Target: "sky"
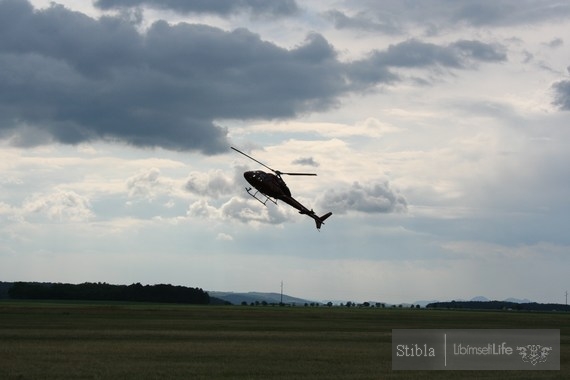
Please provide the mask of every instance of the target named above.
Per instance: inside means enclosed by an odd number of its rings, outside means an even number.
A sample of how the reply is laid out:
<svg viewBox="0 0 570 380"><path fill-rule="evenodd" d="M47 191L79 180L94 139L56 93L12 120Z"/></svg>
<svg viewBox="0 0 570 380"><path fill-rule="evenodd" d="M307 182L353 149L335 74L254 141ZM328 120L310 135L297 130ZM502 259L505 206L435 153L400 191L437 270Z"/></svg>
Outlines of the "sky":
<svg viewBox="0 0 570 380"><path fill-rule="evenodd" d="M212 291L279 292L306 299L411 303L421 300L470 299L479 295L500 301L509 297L564 304L570 276L570 42L567 38L570 3L551 0L427 0L422 2L354 0L325 2L314 0L167 1L147 0L46 1L0 0L0 281L96 282L186 285ZM317 177L284 177L295 198L317 214L334 213L317 232L314 221L281 202L264 206L246 194L243 171L265 169L229 148L235 146L276 170L314 172Z"/></svg>

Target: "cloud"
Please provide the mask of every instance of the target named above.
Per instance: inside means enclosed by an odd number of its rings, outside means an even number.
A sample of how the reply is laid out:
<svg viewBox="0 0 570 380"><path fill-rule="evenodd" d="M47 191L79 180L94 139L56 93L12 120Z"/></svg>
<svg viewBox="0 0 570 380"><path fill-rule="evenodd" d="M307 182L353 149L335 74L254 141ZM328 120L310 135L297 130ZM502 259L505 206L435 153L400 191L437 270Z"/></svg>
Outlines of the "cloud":
<svg viewBox="0 0 570 380"><path fill-rule="evenodd" d="M402 132L404 130L389 123L384 122L372 117L349 124L325 122L305 122L297 120L286 122L263 123L251 125L247 127L247 132L253 132L274 133L272 134L283 133L289 135L297 133L300 134L310 132L318 135L340 139L355 137L364 137L370 139L380 138L390 134ZM240 133L245 133L245 130Z"/></svg>
<svg viewBox="0 0 570 380"><path fill-rule="evenodd" d="M134 198L145 199L151 202L161 192L162 184L159 178L160 176L160 170L157 168L150 168L128 178L126 182L129 198Z"/></svg>
<svg viewBox="0 0 570 380"><path fill-rule="evenodd" d="M499 45L487 44L479 41L469 40L460 40L444 46L418 41L420 40L412 39L401 43L389 46L386 51L376 52L372 61L379 64L392 67L422 67L439 65L444 67L459 68L466 68L470 63L478 61L487 62L500 62L506 60L506 54L503 47Z"/></svg>
<svg viewBox="0 0 570 380"><path fill-rule="evenodd" d="M234 240L232 236L228 234L222 233L218 233L217 237L216 235L216 240L221 241L232 241Z"/></svg>
<svg viewBox="0 0 570 380"><path fill-rule="evenodd" d="M515 246L479 241L447 241L440 243L444 254L448 254L450 258L471 258L479 260L490 261L501 259L513 260L542 259L546 257L552 258L561 257L567 253L569 247L565 245L559 245L548 242L540 242L532 244L520 244Z"/></svg>
<svg viewBox="0 0 570 380"><path fill-rule="evenodd" d="M319 202L322 209L329 209L335 213L341 214L354 211L372 214L379 213L404 212L407 208L407 202L403 195L392 189L387 181L362 185L356 181L348 188L331 190L327 191Z"/></svg>
<svg viewBox="0 0 570 380"><path fill-rule="evenodd" d="M91 209L91 204L88 198L71 191L58 191L48 194L37 194L26 200L22 206L22 210L25 215L41 214L45 215L51 220L63 222L69 221L74 222L80 222L90 220L94 215Z"/></svg>
<svg viewBox="0 0 570 380"><path fill-rule="evenodd" d="M390 32L404 34L412 28L419 26L425 29L426 33L435 34L443 30L467 26L480 27L503 27L561 21L570 18L570 4L556 0L504 0L499 2L470 0L460 0L451 2L446 0L426 0L412 4L397 0L387 0L380 2L373 0L360 0L352 4L353 9L349 12L344 10L335 9L325 13L338 29L350 28L362 30ZM354 11L354 7L358 7L358 11Z"/></svg>
<svg viewBox="0 0 570 380"><path fill-rule="evenodd" d="M0 113L0 137L22 146L56 142L72 144L98 140L126 143L139 147L159 147L179 151L197 150L208 155L228 150L228 130L219 124L221 120L262 120L291 118L303 113L326 110L337 105L342 96L400 80L393 68L429 68L438 65L462 70L479 62L499 62L507 58L500 46L477 41L460 41L442 46L411 40L391 45L386 50L373 52L366 58L352 62L341 62L334 47L320 34L312 33L300 44L291 49L282 48L243 28L230 31L204 25L183 23L172 25L159 20L142 33L128 18L114 17L93 18L57 5L36 11L27 1L7 0L0 3Z"/></svg>
<svg viewBox="0 0 570 380"><path fill-rule="evenodd" d="M319 163L312 157L303 157L305 158L301 158L295 159L292 163L294 164L310 166L314 167L318 167L319 165Z"/></svg>
<svg viewBox="0 0 570 380"><path fill-rule="evenodd" d="M564 45L564 43L563 39L559 38L555 38L550 41L543 44L551 48L555 49L560 47Z"/></svg>
<svg viewBox="0 0 570 380"><path fill-rule="evenodd" d="M324 13L324 17L332 21L336 29L356 29L389 34L398 34L402 32L401 27L395 18L387 17L381 17L387 14L372 14L369 12L362 11L352 16L350 16L343 12L335 9L336 10L330 10Z"/></svg>
<svg viewBox="0 0 570 380"><path fill-rule="evenodd" d="M555 93L555 98L553 104L559 107L559 109L568 111L570 108L570 80L563 80L553 84L552 87Z"/></svg>
<svg viewBox="0 0 570 380"><path fill-rule="evenodd" d="M209 205L207 201L202 199L195 202L190 205L187 212L187 216L194 217L211 218L215 218L219 214L217 209L213 206Z"/></svg>
<svg viewBox="0 0 570 380"><path fill-rule="evenodd" d="M216 198L220 196L234 193L236 190L236 184L233 178L226 176L222 170L214 170L206 173L202 172L191 172L187 179L184 186L185 190L201 196L208 196Z"/></svg>
<svg viewBox="0 0 570 380"><path fill-rule="evenodd" d="M191 104L199 89L185 86L170 72L162 66L160 53L156 44L161 44L161 29L154 29L146 36L140 34L126 19L105 17L96 20L82 14L54 5L44 10L34 11L29 3L21 1L5 1L0 4L2 18L0 28L0 81L4 84L0 95L3 135L18 134L21 145L30 144L28 130L35 129L57 141L72 144L97 139L122 141L136 146L161 146L171 149L187 150L194 149L210 153L223 150L227 145L225 129L214 125L211 117L197 115ZM178 48L173 41L173 49Z"/></svg>
<svg viewBox="0 0 570 380"><path fill-rule="evenodd" d="M289 16L299 11L299 9L295 0L201 0L197 1L179 0L95 0L94 5L99 8L105 10L117 8L126 8L146 6L151 8L169 10L185 14L190 13L201 13L216 14L222 16L228 16L235 13L246 12L254 15L277 16Z"/></svg>
<svg viewBox="0 0 570 380"><path fill-rule="evenodd" d="M14 220L12 219L18 219L19 215L18 214L18 210L17 210L11 205L0 201L0 215L1 215L6 218L2 218L2 222Z"/></svg>
<svg viewBox="0 0 570 380"><path fill-rule="evenodd" d="M400 80L399 76L390 69L403 69L444 67L451 69L465 69L474 67L479 62L501 62L507 59L504 47L497 44L490 44L473 40L461 40L445 45L439 45L425 42L415 39L412 39L395 44L391 44L387 49L373 51L367 58L354 62L347 66L348 77L357 89L359 86L369 87L371 83L393 83Z"/></svg>
<svg viewBox="0 0 570 380"><path fill-rule="evenodd" d="M233 197L218 208L209 203L208 201L203 199L196 201L190 205L186 215L189 217L197 217L206 219L221 220L231 220L249 224L271 224L275 225L285 223L289 218L289 214L283 208L272 205L266 207L256 202L237 197Z"/></svg>
<svg viewBox="0 0 570 380"><path fill-rule="evenodd" d="M528 0L522 1L514 0L510 0L498 2L482 2L474 0L454 2L454 7L451 7L449 15L451 20L457 23L464 22L476 26L508 26L542 22L556 20L561 20L570 17L570 5L554 0ZM436 1L441 4L444 1Z"/></svg>
<svg viewBox="0 0 570 380"><path fill-rule="evenodd" d="M261 40L259 36L243 28L228 32L210 26L191 24L170 25L162 21L154 23L143 35L129 21L116 17L103 17L97 20L55 4L44 10L34 10L28 2L8 0L0 3L0 80L3 84L0 94L1 134L23 145L37 144L38 135L46 142L55 141L72 144L93 140L119 141L142 147L162 147L175 150L198 150L209 154L227 150L227 130L216 124L214 120L227 118L240 119L290 117L302 111L330 106L344 89L333 48L319 35L311 35L306 42L291 51ZM31 129L42 133L28 133Z"/></svg>
<svg viewBox="0 0 570 380"><path fill-rule="evenodd" d="M252 200L234 197L220 207L220 211L223 218L235 220L246 223L281 224L288 220L288 215L284 208L271 205L266 207L256 202Z"/></svg>

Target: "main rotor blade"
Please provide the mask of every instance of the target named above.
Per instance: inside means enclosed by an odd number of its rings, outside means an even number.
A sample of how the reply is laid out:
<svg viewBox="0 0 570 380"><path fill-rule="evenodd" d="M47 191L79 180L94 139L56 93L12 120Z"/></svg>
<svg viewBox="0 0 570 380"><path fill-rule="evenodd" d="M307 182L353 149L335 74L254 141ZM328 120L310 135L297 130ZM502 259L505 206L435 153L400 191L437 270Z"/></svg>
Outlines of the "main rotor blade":
<svg viewBox="0 0 570 380"><path fill-rule="evenodd" d="M278 171L279 174L287 175L298 176L317 176L317 174L313 173L300 173L280 172Z"/></svg>
<svg viewBox="0 0 570 380"><path fill-rule="evenodd" d="M237 149L238 148L231 147L234 151L238 152L254 161L268 169L274 172L278 176L282 175L303 176L315 176L318 174L310 173L305 173L287 172L283 172L276 170L273 169L261 162L247 154Z"/></svg>
<svg viewBox="0 0 570 380"><path fill-rule="evenodd" d="M279 172L273 169L261 162L252 157L245 153L233 147L230 148L238 152L263 166L268 169L276 173L276 174L279 173ZM283 173L281 174L285 174L287 173Z"/></svg>

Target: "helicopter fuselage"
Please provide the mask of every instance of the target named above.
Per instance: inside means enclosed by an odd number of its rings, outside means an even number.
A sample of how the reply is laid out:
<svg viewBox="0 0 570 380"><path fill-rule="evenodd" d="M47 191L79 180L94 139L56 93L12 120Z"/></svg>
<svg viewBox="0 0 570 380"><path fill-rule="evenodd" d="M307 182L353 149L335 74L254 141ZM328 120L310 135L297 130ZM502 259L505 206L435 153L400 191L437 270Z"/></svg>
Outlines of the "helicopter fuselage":
<svg viewBox="0 0 570 380"><path fill-rule="evenodd" d="M250 185L263 194L268 197L283 201L298 210L302 214L310 215L314 212L305 207L291 196L291 192L281 177L273 174L262 171L248 171L244 173L244 177Z"/></svg>
<svg viewBox="0 0 570 380"><path fill-rule="evenodd" d="M291 197L291 192L283 180L276 175L257 170L259 171L247 171L244 173L244 177L248 183L254 187L257 190L267 196L277 199L283 200L284 197Z"/></svg>

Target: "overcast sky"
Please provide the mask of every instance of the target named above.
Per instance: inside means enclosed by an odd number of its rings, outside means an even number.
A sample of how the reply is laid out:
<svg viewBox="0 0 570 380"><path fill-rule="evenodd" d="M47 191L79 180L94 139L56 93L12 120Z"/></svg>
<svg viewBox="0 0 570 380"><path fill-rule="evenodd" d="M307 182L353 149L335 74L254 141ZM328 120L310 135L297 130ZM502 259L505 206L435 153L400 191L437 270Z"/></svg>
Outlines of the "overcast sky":
<svg viewBox="0 0 570 380"><path fill-rule="evenodd" d="M405 302L466 299L481 295L500 300L510 297L564 303L570 265L570 78L569 3L545 0L459 1L431 0L417 2L357 0L338 1L262 0L219 1L148 0L46 1L0 0L0 281L98 282L188 285L210 290L279 292L282 280L286 294L316 300ZM313 221L280 202L265 207L247 195L242 172L264 168L228 149L235 146L277 170L318 172L318 177L285 177L294 197L317 214L334 213L318 233Z"/></svg>

